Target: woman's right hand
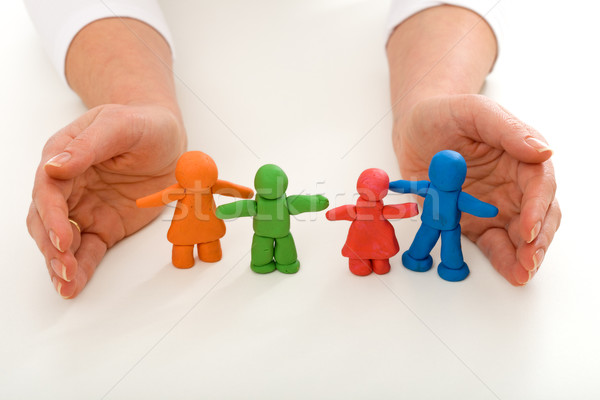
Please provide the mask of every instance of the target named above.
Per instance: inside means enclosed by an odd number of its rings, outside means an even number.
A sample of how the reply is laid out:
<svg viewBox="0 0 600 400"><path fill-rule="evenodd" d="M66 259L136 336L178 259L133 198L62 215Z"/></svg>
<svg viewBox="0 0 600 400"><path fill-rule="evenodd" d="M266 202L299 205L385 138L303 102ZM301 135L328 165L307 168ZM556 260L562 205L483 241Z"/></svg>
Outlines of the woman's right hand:
<svg viewBox="0 0 600 400"><path fill-rule="evenodd" d="M186 146L186 136L180 116L168 108L155 105L123 105L109 104L93 108L51 137L44 148L41 161L36 173L31 206L27 220L28 229L45 258L47 267L56 290L65 298L75 297L85 286L108 249L120 240L142 228L160 213L161 208L137 209L135 199L165 188L175 182L174 173L176 163Z"/></svg>

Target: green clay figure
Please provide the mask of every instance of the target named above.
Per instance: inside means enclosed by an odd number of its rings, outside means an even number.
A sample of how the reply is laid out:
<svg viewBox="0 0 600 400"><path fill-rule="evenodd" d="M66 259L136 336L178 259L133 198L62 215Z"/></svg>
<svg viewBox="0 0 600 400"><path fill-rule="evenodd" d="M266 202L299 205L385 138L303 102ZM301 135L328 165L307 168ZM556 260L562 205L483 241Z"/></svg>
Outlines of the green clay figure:
<svg viewBox="0 0 600 400"><path fill-rule="evenodd" d="M290 215L296 215L301 213L321 211L327 208L329 204L328 199L320 195L295 195L287 197L285 193L288 185L288 179L281 167L271 164L261 166L256 174L254 182L256 193L255 200L243 200L219 206L216 211L217 218L226 219L249 216L253 217L253 227L254 233L251 251L251 268L254 272L264 274L272 272L276 269L283 273L292 274L298 272L300 264L297 258L297 253L293 238L290 232Z"/></svg>

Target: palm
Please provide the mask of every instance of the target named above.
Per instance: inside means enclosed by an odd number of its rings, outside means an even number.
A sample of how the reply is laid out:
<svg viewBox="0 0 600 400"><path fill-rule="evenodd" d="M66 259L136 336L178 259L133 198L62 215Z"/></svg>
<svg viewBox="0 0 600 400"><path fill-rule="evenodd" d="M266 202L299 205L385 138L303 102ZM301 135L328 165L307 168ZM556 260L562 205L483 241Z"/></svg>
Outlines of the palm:
<svg viewBox="0 0 600 400"><path fill-rule="evenodd" d="M404 179L415 180L427 179L427 172L430 161L434 154L443 149L452 149L462 154L467 162L467 176L463 189L468 193L499 208L499 215L495 218L478 218L464 213L461 222L463 232L470 240L474 241L491 260L494 265L512 283L522 283L527 282L522 275L533 268L527 257L532 258L527 254L521 254L528 243L522 233L529 232L522 222L523 202L526 197L527 184L544 169L552 169L549 161L538 164L522 162L487 137L482 131L484 127L493 126L499 130L503 128L502 123L492 119L493 113L479 113L477 108L470 110L464 106L467 102L472 109L474 101L466 102L464 96L431 99L420 103L407 115L395 124L395 147ZM526 210L525 221L530 214Z"/></svg>
<svg viewBox="0 0 600 400"><path fill-rule="evenodd" d="M72 219L78 222L85 232L95 234L110 246L123 238L138 230L149 222L159 213L160 209L137 210L135 206L135 199L163 188L173 183L174 179L172 173L156 176L139 174L131 170L107 169L102 165L91 167L81 176L67 183L71 187L69 196L67 201Z"/></svg>

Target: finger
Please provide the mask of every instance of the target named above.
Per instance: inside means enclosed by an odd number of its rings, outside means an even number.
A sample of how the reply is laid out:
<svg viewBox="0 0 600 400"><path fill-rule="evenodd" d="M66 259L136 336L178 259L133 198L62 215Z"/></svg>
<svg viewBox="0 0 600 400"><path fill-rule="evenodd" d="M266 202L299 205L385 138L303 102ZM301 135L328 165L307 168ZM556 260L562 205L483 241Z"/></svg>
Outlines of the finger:
<svg viewBox="0 0 600 400"><path fill-rule="evenodd" d="M553 167L550 162L539 164L521 164L519 167L519 174L518 183L523 193L521 205L520 230L520 234L525 242L530 243L534 241L540 232L544 223L544 219L550 206L554 199L556 190L556 184Z"/></svg>
<svg viewBox="0 0 600 400"><path fill-rule="evenodd" d="M32 197L40 217L44 225L46 233L55 247L62 252L72 246L73 232L68 220L69 211L66 199L71 195L72 182L62 182L51 177L45 172L45 166L53 164L58 165L65 162L64 157L54 157L55 161L50 160L52 156L63 151L68 144L83 130L88 126L98 112L97 108L86 113L72 123L61 129L48 140L42 153L42 161L36 173Z"/></svg>
<svg viewBox="0 0 600 400"><path fill-rule="evenodd" d="M517 258L519 262L530 275L528 280L530 280L540 267L547 251L554 237L555 233L559 229L561 218L561 211L556 199L551 205L544 219L544 223L541 229L540 233L534 241L530 243L524 243L517 248Z"/></svg>
<svg viewBox="0 0 600 400"><path fill-rule="evenodd" d="M84 233L81 237L81 244L75 256L79 266L76 277L70 282L63 284L62 289L62 295L66 298L74 298L80 293L89 281L94 273L96 268L107 251L107 246L96 234L88 233Z"/></svg>
<svg viewBox="0 0 600 400"><path fill-rule="evenodd" d="M70 248L73 238L73 233L71 225L68 220L69 211L66 199L70 194L70 188L71 182L59 182L47 176L42 170L38 169L36 176L32 197L35 208L43 224L45 233L48 237L55 248L60 252L64 252Z"/></svg>
<svg viewBox="0 0 600 400"><path fill-rule="evenodd" d="M83 173L91 166L101 163L126 152L136 143L148 123L146 114L117 109L103 108L84 129L79 132L75 132L71 129L70 133L73 135L69 141L63 144L62 149L59 145L52 148L55 153L45 164L44 168L49 176L59 179L71 179Z"/></svg>
<svg viewBox="0 0 600 400"><path fill-rule="evenodd" d="M475 130L466 128L465 133L477 141L483 142L495 148L504 150L517 160L529 163L540 163L550 158L553 153L543 136L534 129L521 121L494 102L484 96L467 95L458 97L462 100L453 109L453 114L463 122L462 126L474 126Z"/></svg>
<svg viewBox="0 0 600 400"><path fill-rule="evenodd" d="M69 218L69 222L71 222L72 232L73 239L71 243L70 249L73 254L75 254L78 250L80 246L81 242L81 234L82 234L80 225L75 221Z"/></svg>
<svg viewBox="0 0 600 400"><path fill-rule="evenodd" d="M477 244L498 272L510 283L515 286L522 286L529 280L529 274L517 261L516 254L516 250L510 239L506 230L499 228L493 228L488 230L478 239Z"/></svg>
<svg viewBox="0 0 600 400"><path fill-rule="evenodd" d="M85 113L71 123L61 129L51 136L46 143L42 152L42 164L48 163L50 159L62 152L69 143L89 126L103 108L97 107ZM60 160L56 159L55 167L61 163L59 161L65 162L67 160Z"/></svg>
<svg viewBox="0 0 600 400"><path fill-rule="evenodd" d="M77 267L77 261L71 251L59 252L47 236L42 222L33 203L31 204L27 220L27 224L30 234L35 241L45 259L47 268L54 285L62 296L58 283L65 282L72 280L76 273Z"/></svg>
<svg viewBox="0 0 600 400"><path fill-rule="evenodd" d="M510 221L506 226L506 230L511 241L514 247L516 248L520 246L525 242L520 232L521 222L520 214L515 214Z"/></svg>

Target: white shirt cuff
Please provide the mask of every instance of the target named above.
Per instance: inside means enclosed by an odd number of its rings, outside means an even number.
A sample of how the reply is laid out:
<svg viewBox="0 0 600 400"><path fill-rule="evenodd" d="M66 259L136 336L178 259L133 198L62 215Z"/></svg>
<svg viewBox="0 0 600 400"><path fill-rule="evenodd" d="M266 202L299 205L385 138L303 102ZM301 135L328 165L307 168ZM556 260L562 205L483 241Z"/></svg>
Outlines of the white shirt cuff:
<svg viewBox="0 0 600 400"><path fill-rule="evenodd" d="M65 70L65 59L70 45L73 39L82 28L94 21L105 18L118 17L127 17L139 20L151 26L164 37L171 48L173 54L174 49L170 32L159 5L156 0L25 0L29 13L40 36L44 47L50 58L52 63L62 78L66 83Z"/></svg>
<svg viewBox="0 0 600 400"><path fill-rule="evenodd" d="M428 8L446 4L458 6L472 10L481 16L488 24L496 37L498 44L502 35L501 18L500 10L497 6L499 2L498 0L453 0L445 1L423 0L392 0L391 7L387 23L387 32L386 39L388 39L396 27L401 23L413 15Z"/></svg>

